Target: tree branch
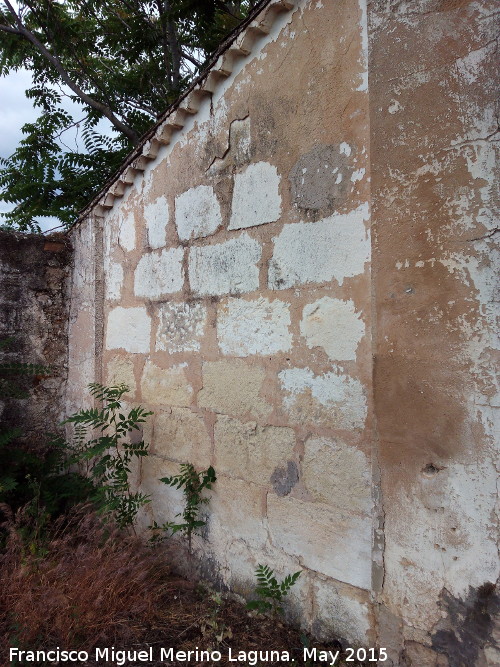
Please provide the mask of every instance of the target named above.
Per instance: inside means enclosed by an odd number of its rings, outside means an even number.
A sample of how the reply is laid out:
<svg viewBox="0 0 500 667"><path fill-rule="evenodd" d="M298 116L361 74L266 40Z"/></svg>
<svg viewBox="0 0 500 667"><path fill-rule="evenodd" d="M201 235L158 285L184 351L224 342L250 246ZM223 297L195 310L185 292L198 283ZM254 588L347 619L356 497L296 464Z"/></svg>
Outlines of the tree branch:
<svg viewBox="0 0 500 667"><path fill-rule="evenodd" d="M64 82L87 105L103 114L112 124L116 128L130 140L134 145L138 145L139 137L135 130L123 122L112 112L110 108L94 99L87 94L73 81L57 56L49 51L30 30L26 28L17 14L9 0L4 0L6 6L17 24L19 34L35 46L48 62L50 62L58 72Z"/></svg>
<svg viewBox="0 0 500 667"><path fill-rule="evenodd" d="M2 31L20 36L22 36L22 33L18 30L10 26L0 24L0 31Z"/></svg>

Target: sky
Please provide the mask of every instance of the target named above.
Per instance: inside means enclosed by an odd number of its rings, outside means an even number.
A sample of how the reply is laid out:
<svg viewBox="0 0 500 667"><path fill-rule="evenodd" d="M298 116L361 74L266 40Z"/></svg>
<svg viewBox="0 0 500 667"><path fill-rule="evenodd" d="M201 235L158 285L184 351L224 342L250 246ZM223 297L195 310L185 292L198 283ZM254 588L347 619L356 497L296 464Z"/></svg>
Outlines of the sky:
<svg viewBox="0 0 500 667"><path fill-rule="evenodd" d="M25 92L31 85L31 76L28 70L23 69L0 78L0 157L8 157L13 153L23 136L21 131L24 124L35 120L41 112L34 108L31 100L26 97ZM83 116L82 107L76 105L67 98L63 98L63 105L66 110L73 112L75 120ZM53 228L60 225L60 221L56 218L40 219L40 226L43 232L48 231ZM76 147L76 130L65 132L63 139L65 144L71 147ZM97 127L100 132L111 134L111 126L105 121L101 121ZM0 212L11 210L13 206L0 201Z"/></svg>
<svg viewBox="0 0 500 667"><path fill-rule="evenodd" d="M31 74L23 69L0 78L0 157L7 157L12 154L23 136L21 129L23 125L36 119L39 113L33 106L31 101L25 95L25 91L31 84ZM39 222L43 232L60 224L56 218L47 218ZM0 211L5 212L12 209L12 205L0 201Z"/></svg>
<svg viewBox="0 0 500 667"><path fill-rule="evenodd" d="M23 135L21 129L24 124L35 120L38 114L31 102L25 95L25 91L31 84L31 75L27 70L23 69L0 78L0 157L8 157L13 153ZM61 223L55 218L46 218L40 225L43 232ZM0 212L6 212L14 207L0 200ZM13 3L17 10L17 2L13 0Z"/></svg>

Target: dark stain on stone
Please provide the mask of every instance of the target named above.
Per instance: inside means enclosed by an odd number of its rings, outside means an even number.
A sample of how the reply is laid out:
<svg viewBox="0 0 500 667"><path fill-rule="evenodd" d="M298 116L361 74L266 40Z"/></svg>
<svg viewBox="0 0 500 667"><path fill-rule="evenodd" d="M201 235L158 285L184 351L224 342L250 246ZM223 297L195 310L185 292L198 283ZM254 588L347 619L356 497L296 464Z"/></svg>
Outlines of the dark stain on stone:
<svg viewBox="0 0 500 667"><path fill-rule="evenodd" d="M340 145L317 146L307 154L302 155L290 172L289 178L290 182L293 202L301 209L313 211L322 210L324 214L331 213L345 202L352 188L351 176L353 172L353 156L340 151Z"/></svg>
<svg viewBox="0 0 500 667"><path fill-rule="evenodd" d="M422 469L422 473L426 476L432 476L438 473L445 468L443 466L439 466L433 463L427 463Z"/></svg>
<svg viewBox="0 0 500 667"><path fill-rule="evenodd" d="M440 622L439 627L432 636L432 647L437 652L446 655L450 667L463 667L475 664L481 650L489 643L498 648L493 637L494 623L500 611L500 597L496 587L493 583L487 582L476 589L469 587L469 593L465 599L456 598L444 588L440 597L440 606L448 615Z"/></svg>
<svg viewBox="0 0 500 667"><path fill-rule="evenodd" d="M272 474L270 479L274 490L278 496L282 497L288 495L297 482L299 478L297 464L293 461L288 461L286 466L282 467L277 467Z"/></svg>

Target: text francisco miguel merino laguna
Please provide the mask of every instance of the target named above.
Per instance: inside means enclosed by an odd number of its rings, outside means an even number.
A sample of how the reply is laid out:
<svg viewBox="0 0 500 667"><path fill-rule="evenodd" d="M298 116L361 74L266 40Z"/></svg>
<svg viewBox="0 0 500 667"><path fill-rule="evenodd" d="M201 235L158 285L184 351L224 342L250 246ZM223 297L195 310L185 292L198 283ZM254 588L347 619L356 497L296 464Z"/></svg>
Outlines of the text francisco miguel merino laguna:
<svg viewBox="0 0 500 667"><path fill-rule="evenodd" d="M76 663L84 663L91 659L98 663L115 663L118 667L122 667L130 662L142 662L147 663L156 660L171 662L193 662L197 664L201 662L216 663L222 660L222 652L215 650L197 650L182 651L171 648L156 648L150 647L146 650L121 650L114 647L108 648L96 648L92 653L76 650L62 650L58 647L50 650L23 650L16 648L10 648L10 662L18 661L22 664L29 663L61 663L65 662ZM261 662L292 662L300 657L305 661L310 659L331 665L335 665L340 655L340 651L331 651L304 647L300 656L294 652L294 658L288 650L253 650L247 651L228 648L226 658L228 662L243 662L250 666L254 666ZM374 653L373 657L368 657L366 650L360 649L370 661L386 660L385 649L371 649L367 650ZM354 649L346 649L354 653Z"/></svg>

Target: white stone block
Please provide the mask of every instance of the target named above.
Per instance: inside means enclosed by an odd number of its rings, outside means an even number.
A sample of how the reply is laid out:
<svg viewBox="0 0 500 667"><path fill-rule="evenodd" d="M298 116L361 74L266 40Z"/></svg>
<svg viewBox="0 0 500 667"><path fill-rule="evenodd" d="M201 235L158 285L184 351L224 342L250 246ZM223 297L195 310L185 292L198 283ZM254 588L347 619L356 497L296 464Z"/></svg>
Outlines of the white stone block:
<svg viewBox="0 0 500 667"><path fill-rule="evenodd" d="M220 207L216 194L211 186L201 185L190 189L175 198L175 218L178 235L181 240L188 240L194 238L205 237L215 232L222 223L222 219Z"/></svg>
<svg viewBox="0 0 500 667"><path fill-rule="evenodd" d="M184 279L184 274L182 265L184 249L180 248L173 248L159 252L145 254L140 260L135 271L134 290L136 296L151 299L157 299L163 296L181 291L183 287Z"/></svg>
<svg viewBox="0 0 500 667"><path fill-rule="evenodd" d="M189 277L191 288L196 294L203 295L239 294L256 290L259 286L259 270L257 264L261 256L261 248L259 243L245 233L238 237L219 244L208 246L191 248L189 255Z"/></svg>
<svg viewBox="0 0 500 667"><path fill-rule="evenodd" d="M339 369L316 376L309 368L292 368L282 371L278 376L283 390L289 394L284 397L284 406L288 413L302 422L306 420L328 426L345 429L364 428L367 411L367 403L362 384L359 380L341 372Z"/></svg>
<svg viewBox="0 0 500 667"><path fill-rule="evenodd" d="M232 212L229 226L230 230L251 227L275 221L281 217L281 197L279 193L280 178L275 166L265 162L248 165L245 171L235 176L232 205Z"/></svg>
<svg viewBox="0 0 500 667"><path fill-rule="evenodd" d="M371 607L368 594L364 592L339 583L338 581L324 580L318 578L314 583L313 587L315 604L315 616L313 630L319 639L328 640L341 637L352 645L365 646L371 646Z"/></svg>
<svg viewBox="0 0 500 667"><path fill-rule="evenodd" d="M307 223L303 222L285 225L281 233L275 238L274 251L269 267L269 285L271 289L283 289L307 283L324 283L335 279L341 286L346 278L357 276L363 273L365 264L370 258L370 242L369 235L364 223L369 217L368 204L364 204L347 214L335 214L317 222Z"/></svg>
<svg viewBox="0 0 500 667"><path fill-rule="evenodd" d="M109 260L109 256L105 256L104 261L105 294L107 300L119 300L121 297L121 290L123 285L124 273L122 265L118 263Z"/></svg>
<svg viewBox="0 0 500 667"><path fill-rule="evenodd" d="M252 354L266 355L289 350L292 344L292 336L289 329L291 323L289 305L279 300L270 301L262 297L256 300L248 301L241 299L229 299L224 303L220 304L217 317L217 335L220 349L225 354L242 357Z"/></svg>
<svg viewBox="0 0 500 667"><path fill-rule="evenodd" d="M165 196L160 196L153 202L145 206L144 210L144 214L146 226L148 243L151 248L156 249L166 246L166 230L169 219L169 210L167 200Z"/></svg>
<svg viewBox="0 0 500 667"><path fill-rule="evenodd" d="M127 351L133 353L147 353L150 349L151 320L144 307L139 307L125 308L118 306L109 312L108 316L106 338L106 349L117 349L122 348Z"/></svg>
<svg viewBox="0 0 500 667"><path fill-rule="evenodd" d="M357 347L366 330L364 324L356 310L352 300L345 301L328 297L323 298L306 306L303 311L303 316L300 326L300 334L304 337L309 348L322 347L332 360L355 360Z"/></svg>
<svg viewBox="0 0 500 667"><path fill-rule="evenodd" d="M280 498L272 494L268 494L268 517L271 540L274 546L281 548L288 554L298 556L306 567L333 578L360 588L369 590L371 586L371 565L372 523L370 517L355 515L324 504L306 502L290 496Z"/></svg>
<svg viewBox="0 0 500 667"><path fill-rule="evenodd" d="M118 221L118 243L124 250L129 251L134 250L136 242L135 218L133 213L129 213Z"/></svg>
<svg viewBox="0 0 500 667"><path fill-rule="evenodd" d="M159 326L156 341L156 351L166 351L170 353L199 351L204 332L207 319L206 307L199 303L166 303L159 310Z"/></svg>

